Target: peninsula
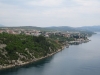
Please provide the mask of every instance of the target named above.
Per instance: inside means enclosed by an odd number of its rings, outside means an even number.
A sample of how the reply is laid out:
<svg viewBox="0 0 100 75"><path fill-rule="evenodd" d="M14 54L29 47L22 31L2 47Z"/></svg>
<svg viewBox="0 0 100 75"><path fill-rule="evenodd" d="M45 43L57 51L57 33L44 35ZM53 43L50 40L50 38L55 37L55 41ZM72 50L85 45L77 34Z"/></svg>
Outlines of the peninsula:
<svg viewBox="0 0 100 75"><path fill-rule="evenodd" d="M41 59L45 58L54 54L62 50L66 47L67 47L71 44L76 44L74 45L82 43L87 42L89 41L88 36L89 34L88 33L72 32L62 32L58 31L52 32L48 31L50 32L45 32L37 30L33 30L17 29L11 29L7 28L5 29L1 29L0 32L0 69L4 69L14 67L23 65L28 64Z"/></svg>

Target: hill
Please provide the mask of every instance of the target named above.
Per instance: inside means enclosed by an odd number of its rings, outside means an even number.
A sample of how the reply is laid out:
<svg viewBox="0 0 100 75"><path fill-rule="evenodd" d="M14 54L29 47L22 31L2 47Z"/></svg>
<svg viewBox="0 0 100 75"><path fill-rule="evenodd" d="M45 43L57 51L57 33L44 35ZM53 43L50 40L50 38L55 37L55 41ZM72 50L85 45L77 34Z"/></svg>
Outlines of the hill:
<svg viewBox="0 0 100 75"><path fill-rule="evenodd" d="M90 26L78 27L79 30L86 30L84 31L88 30L87 31L100 32L100 25L96 26Z"/></svg>
<svg viewBox="0 0 100 75"><path fill-rule="evenodd" d="M56 43L56 41L52 39L46 38L42 36L37 37L35 36L20 35L16 35L4 33L3 33L1 34L0 35L0 69L2 69L2 67L7 68L8 65L8 67L11 66L21 65L23 64L37 60L39 58L43 57L48 56L48 55L58 51L60 49L62 49L62 44L58 43Z"/></svg>
<svg viewBox="0 0 100 75"><path fill-rule="evenodd" d="M69 31L70 32L74 32L87 33L90 37L93 33L94 35L94 32L89 30L87 30L84 28L85 29L80 28L76 28L67 26L60 26L58 27L47 27L47 29L55 31L60 31L65 32Z"/></svg>
<svg viewBox="0 0 100 75"><path fill-rule="evenodd" d="M61 26L57 27L53 26L55 27L45 27L50 30L63 31L77 31L75 28L67 26Z"/></svg>

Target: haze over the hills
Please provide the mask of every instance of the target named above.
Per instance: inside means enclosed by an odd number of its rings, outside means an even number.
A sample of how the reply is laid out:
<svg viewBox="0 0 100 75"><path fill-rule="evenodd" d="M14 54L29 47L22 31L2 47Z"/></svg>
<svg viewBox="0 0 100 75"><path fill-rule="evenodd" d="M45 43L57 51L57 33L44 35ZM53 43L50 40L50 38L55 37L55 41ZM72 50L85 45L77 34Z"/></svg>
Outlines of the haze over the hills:
<svg viewBox="0 0 100 75"><path fill-rule="evenodd" d="M46 27L46 28L54 30L65 31L89 31L96 32L100 31L100 25L96 26L89 26L77 27L73 27L65 26L53 27Z"/></svg>
<svg viewBox="0 0 100 75"><path fill-rule="evenodd" d="M34 29L44 31L65 31L63 32L70 31L83 31L96 32L100 32L100 25L96 26L89 26L77 27L63 26L55 26L47 27L43 27L29 26L20 26L12 27L14 26L10 27L7 28L18 28L27 29L31 30L29 29ZM4 27L8 27L6 26L1 26L1 28Z"/></svg>
<svg viewBox="0 0 100 75"><path fill-rule="evenodd" d="M79 27L80 30L85 30L92 31L97 32L95 31L99 32L98 31L100 32L100 25L96 26L89 26Z"/></svg>
<svg viewBox="0 0 100 75"><path fill-rule="evenodd" d="M58 26L67 26L76 27L87 26L100 25L100 0L0 0L0 24L2 24L8 26L34 26L41 27Z"/></svg>

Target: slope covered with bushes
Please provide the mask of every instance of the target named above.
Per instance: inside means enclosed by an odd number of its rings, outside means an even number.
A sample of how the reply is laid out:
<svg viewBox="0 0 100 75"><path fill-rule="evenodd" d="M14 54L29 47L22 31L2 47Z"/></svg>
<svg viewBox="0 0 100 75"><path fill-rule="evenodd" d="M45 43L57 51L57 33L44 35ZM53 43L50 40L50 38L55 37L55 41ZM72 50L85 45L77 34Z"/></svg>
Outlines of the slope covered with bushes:
<svg viewBox="0 0 100 75"><path fill-rule="evenodd" d="M11 64L15 64L19 62L25 62L33 60L37 58L44 57L42 56L47 56L47 55L57 51L59 49L61 49L61 44L57 43L55 43L57 42L49 38L46 38L42 36L37 36L39 37L34 36L20 35L16 35L4 33L3 33L1 34L0 35L0 65L4 65L7 64L5 65Z"/></svg>

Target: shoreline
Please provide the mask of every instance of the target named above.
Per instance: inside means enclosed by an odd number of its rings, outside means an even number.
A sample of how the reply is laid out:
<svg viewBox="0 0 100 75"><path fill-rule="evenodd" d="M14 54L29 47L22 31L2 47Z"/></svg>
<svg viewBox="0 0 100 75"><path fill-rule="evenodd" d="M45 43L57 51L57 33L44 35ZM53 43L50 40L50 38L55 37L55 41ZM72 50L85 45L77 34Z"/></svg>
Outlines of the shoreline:
<svg viewBox="0 0 100 75"><path fill-rule="evenodd" d="M50 54L47 54L47 56L45 56L31 60L27 62L20 62L19 64L15 64L5 65L1 66L3 65L0 65L0 72L2 70L11 69L9 68L14 68L26 65L30 64L43 59L51 56L63 50L65 49L63 48L69 48L69 46L73 44L73 45L77 45L74 43L78 41L76 41L71 44L69 44L62 46L62 49L58 49L57 51ZM85 40L83 41L85 42L81 41L83 43L91 41L88 39L89 40ZM82 43L77 42L80 44Z"/></svg>
<svg viewBox="0 0 100 75"><path fill-rule="evenodd" d="M27 62L23 62L25 63L21 62L18 64L14 64L10 65L12 64L8 65L3 65L5 66L0 65L0 72L2 70L11 69L9 68L14 68L26 65L30 64L43 59L51 56L63 50L65 49L63 48L69 48L70 45L72 45L72 44L69 44L62 46L62 49L58 49L57 51L50 54L47 54L47 56L45 56L31 60ZM91 40L88 40L88 41L86 39L85 42L81 42L84 43L87 41L88 42ZM75 44L73 44L73 45L77 45ZM81 44L80 42L79 44Z"/></svg>
<svg viewBox="0 0 100 75"><path fill-rule="evenodd" d="M51 56L63 50L65 50L63 49L67 46L62 46L62 49L58 49L57 51L50 54L46 54L48 55L46 56L34 59L30 61L18 64L17 65L15 64L3 66L0 65L0 71L12 68L17 67L18 67L30 64L30 63L34 63L35 62L43 59Z"/></svg>

